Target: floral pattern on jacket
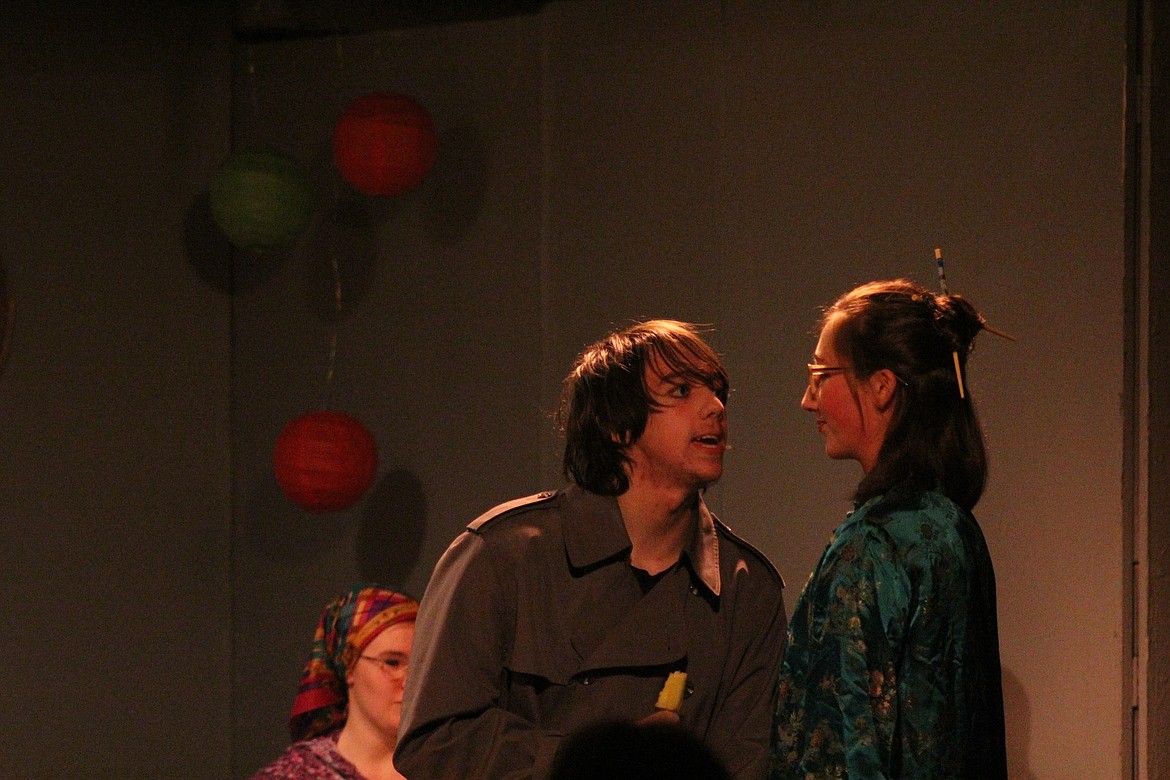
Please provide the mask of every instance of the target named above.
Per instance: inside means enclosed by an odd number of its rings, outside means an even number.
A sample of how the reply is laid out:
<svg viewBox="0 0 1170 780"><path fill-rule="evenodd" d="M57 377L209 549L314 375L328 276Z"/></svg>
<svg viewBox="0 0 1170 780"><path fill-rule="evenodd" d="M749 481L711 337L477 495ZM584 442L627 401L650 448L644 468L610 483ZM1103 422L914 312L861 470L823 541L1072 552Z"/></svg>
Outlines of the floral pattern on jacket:
<svg viewBox="0 0 1170 780"><path fill-rule="evenodd" d="M993 567L981 530L973 517L939 493L903 488L871 500L855 510L837 530L794 607L778 685L770 776L773 780L829 778L1007 778Z"/></svg>

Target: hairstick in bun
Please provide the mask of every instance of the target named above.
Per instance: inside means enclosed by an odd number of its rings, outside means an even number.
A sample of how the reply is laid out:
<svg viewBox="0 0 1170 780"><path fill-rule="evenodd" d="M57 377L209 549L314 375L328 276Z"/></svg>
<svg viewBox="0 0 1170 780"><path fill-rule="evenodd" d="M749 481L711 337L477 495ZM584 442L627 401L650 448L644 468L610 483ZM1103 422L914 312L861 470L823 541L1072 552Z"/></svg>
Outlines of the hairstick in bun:
<svg viewBox="0 0 1170 780"><path fill-rule="evenodd" d="M941 248L936 247L935 252L936 264L942 295L949 296L947 287ZM960 362L957 350L953 350L952 355L955 372L960 398L965 398L965 391Z"/></svg>

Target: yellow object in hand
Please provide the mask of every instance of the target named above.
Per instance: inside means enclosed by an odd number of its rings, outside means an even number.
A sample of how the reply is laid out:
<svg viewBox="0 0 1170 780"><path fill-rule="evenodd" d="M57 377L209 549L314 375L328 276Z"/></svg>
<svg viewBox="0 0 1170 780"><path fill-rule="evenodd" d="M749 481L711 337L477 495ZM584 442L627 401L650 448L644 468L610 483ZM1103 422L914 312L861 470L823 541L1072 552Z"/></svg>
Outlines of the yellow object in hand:
<svg viewBox="0 0 1170 780"><path fill-rule="evenodd" d="M687 676L685 672L675 671L669 674L662 689L657 698L656 708L677 712L681 705Z"/></svg>

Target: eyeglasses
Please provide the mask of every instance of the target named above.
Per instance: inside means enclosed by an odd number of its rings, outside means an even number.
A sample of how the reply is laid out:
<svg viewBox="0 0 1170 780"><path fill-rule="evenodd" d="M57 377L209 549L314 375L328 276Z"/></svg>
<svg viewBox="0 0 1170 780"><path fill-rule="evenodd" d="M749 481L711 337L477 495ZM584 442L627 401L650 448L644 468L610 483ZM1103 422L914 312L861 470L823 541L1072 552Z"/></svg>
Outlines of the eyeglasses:
<svg viewBox="0 0 1170 780"><path fill-rule="evenodd" d="M396 679L401 679L405 677L408 665L408 659L398 656L393 656L382 658L366 655L360 655L359 658L376 662L383 672Z"/></svg>
<svg viewBox="0 0 1170 780"><path fill-rule="evenodd" d="M808 386L810 391L815 394L818 393L823 379L833 375L846 372L852 370L852 366L832 366L810 363L807 364L808 376Z"/></svg>

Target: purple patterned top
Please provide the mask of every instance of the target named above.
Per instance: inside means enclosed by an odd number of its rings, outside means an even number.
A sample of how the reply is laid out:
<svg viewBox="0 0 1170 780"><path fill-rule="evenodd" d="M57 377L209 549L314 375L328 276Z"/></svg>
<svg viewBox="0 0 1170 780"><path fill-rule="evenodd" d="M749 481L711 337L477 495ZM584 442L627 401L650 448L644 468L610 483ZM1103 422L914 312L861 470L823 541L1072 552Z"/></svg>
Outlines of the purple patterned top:
<svg viewBox="0 0 1170 780"><path fill-rule="evenodd" d="M367 780L358 771L354 765L340 754L337 749L338 730L325 735L293 743L279 758L253 775L249 780Z"/></svg>

